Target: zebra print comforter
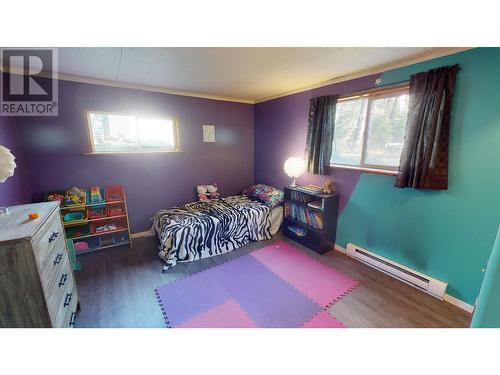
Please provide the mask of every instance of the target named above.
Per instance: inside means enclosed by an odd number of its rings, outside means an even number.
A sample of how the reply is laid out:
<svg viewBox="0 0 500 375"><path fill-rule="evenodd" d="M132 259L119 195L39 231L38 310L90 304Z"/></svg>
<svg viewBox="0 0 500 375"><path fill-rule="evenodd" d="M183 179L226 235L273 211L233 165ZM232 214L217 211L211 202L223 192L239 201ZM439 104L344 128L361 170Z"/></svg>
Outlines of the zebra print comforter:
<svg viewBox="0 0 500 375"><path fill-rule="evenodd" d="M159 246L160 250L159 255L165 262L164 272L180 262L186 262L229 252L245 245L252 241L257 241L271 238L270 227L271 227L270 208L261 203L251 200L247 197L239 195L208 202L195 202L159 211L154 215L154 226L160 242Z"/></svg>

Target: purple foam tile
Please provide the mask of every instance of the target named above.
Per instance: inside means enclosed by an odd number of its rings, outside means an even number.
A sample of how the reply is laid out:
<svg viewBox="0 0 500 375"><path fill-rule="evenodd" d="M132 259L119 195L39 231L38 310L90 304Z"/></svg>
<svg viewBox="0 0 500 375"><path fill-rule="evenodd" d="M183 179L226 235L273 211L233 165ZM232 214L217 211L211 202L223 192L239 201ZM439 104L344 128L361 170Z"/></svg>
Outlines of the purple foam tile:
<svg viewBox="0 0 500 375"><path fill-rule="evenodd" d="M259 327L298 327L320 311L322 307L295 289L268 269L253 257L248 255L233 260L214 270L221 282L227 289L229 293L241 306Z"/></svg>
<svg viewBox="0 0 500 375"><path fill-rule="evenodd" d="M230 297L224 285L220 285L220 279L212 275L211 269L162 286L156 289L157 296L161 306L171 326L176 326L201 313L228 300Z"/></svg>

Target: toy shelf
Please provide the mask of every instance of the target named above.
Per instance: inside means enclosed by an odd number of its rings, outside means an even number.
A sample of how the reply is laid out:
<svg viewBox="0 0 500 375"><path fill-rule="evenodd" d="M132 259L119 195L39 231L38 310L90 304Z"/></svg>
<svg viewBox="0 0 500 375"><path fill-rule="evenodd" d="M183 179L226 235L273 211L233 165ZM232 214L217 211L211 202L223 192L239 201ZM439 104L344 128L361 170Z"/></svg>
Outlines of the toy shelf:
<svg viewBox="0 0 500 375"><path fill-rule="evenodd" d="M97 199L94 195L91 201L90 189L80 189L86 192L86 199L82 199L83 203L71 204L65 205L62 203L60 208L61 218L65 231L68 247L71 248L76 256L109 248L127 245L131 248L130 231L127 202L125 193L120 185L104 187L99 188L100 194L97 194ZM97 229L106 229L100 231Z"/></svg>
<svg viewBox="0 0 500 375"><path fill-rule="evenodd" d="M102 246L98 248L79 251L78 254L83 254L92 252L97 251L103 249L120 246L126 245L131 243L130 242L129 240L127 241L125 241L118 243L105 246Z"/></svg>
<svg viewBox="0 0 500 375"><path fill-rule="evenodd" d="M101 236L118 233L123 232L128 232L128 228L125 228L121 229L106 231L96 233L92 233L84 235L72 237L67 237L68 240L75 240L93 237ZM82 253L79 251L77 251L77 254Z"/></svg>
<svg viewBox="0 0 500 375"><path fill-rule="evenodd" d="M81 205L61 206L60 209L63 210L76 210L85 208L90 207L103 206L116 204L125 203L125 199L123 200L109 201L105 201L98 203L94 203L82 205Z"/></svg>
<svg viewBox="0 0 500 375"><path fill-rule="evenodd" d="M69 227L74 226L83 225L90 222L102 221L120 218L126 218L126 215L118 215L114 216L104 217L92 219L79 220L71 221L64 222L64 227Z"/></svg>

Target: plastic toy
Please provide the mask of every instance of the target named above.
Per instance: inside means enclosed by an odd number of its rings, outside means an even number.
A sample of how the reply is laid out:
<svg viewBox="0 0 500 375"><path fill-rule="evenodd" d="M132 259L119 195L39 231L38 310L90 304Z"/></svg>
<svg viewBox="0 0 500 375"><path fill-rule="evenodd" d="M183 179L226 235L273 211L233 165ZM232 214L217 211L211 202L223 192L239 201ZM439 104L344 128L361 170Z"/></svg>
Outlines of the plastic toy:
<svg viewBox="0 0 500 375"><path fill-rule="evenodd" d="M75 249L77 252L82 251L89 250L89 247L87 242L83 241L78 241L80 242L75 242L74 245Z"/></svg>
<svg viewBox="0 0 500 375"><path fill-rule="evenodd" d="M94 186L90 188L90 203L99 203L103 201L103 200L100 187L96 186Z"/></svg>
<svg viewBox="0 0 500 375"><path fill-rule="evenodd" d="M48 193L46 200L49 201L60 201L60 202L64 201L64 195L56 193L50 193L49 195Z"/></svg>
<svg viewBox="0 0 500 375"><path fill-rule="evenodd" d="M96 233L98 233L110 231L117 230L118 228L116 224L112 223L113 224L108 224L100 226L99 225L96 229Z"/></svg>
<svg viewBox="0 0 500 375"><path fill-rule="evenodd" d="M64 199L64 204L68 206L73 205L82 205L86 203L86 194L85 190L74 187L66 191L66 195Z"/></svg>
<svg viewBox="0 0 500 375"><path fill-rule="evenodd" d="M63 218L63 221L66 222L83 220L84 218L84 213L80 212L69 212L71 213L66 213Z"/></svg>

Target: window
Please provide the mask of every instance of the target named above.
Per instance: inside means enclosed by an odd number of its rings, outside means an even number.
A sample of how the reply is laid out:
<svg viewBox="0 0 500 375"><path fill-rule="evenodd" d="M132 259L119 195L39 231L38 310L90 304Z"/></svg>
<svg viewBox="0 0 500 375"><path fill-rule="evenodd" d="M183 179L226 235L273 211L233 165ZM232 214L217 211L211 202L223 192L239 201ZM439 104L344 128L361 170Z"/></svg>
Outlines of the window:
<svg viewBox="0 0 500 375"><path fill-rule="evenodd" d="M93 112L88 112L89 129L92 147L92 152L98 153L161 152L178 151L177 121L173 118L154 118L142 116Z"/></svg>
<svg viewBox="0 0 500 375"><path fill-rule="evenodd" d="M397 170L400 160L405 133L409 99L408 87L382 91L380 90L354 97L339 98L336 108L335 128L331 160L331 164L339 166L351 166L371 170Z"/></svg>

